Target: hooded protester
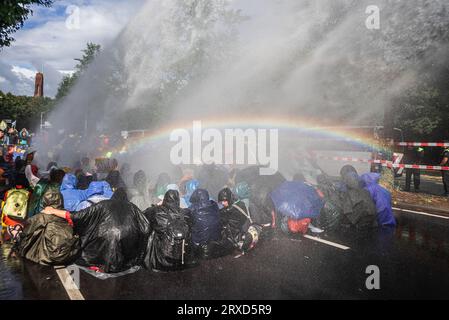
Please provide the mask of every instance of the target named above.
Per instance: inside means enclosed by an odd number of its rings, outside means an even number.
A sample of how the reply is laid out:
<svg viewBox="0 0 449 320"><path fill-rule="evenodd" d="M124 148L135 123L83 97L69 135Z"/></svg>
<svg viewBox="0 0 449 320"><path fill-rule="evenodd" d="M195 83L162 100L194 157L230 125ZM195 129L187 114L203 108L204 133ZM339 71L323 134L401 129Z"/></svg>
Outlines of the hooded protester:
<svg viewBox="0 0 449 320"><path fill-rule="evenodd" d="M121 177L120 172L116 170L110 171L106 178L105 181L108 182L112 189L112 190L116 190L120 188L125 189L126 191L127 187L126 184L124 182Z"/></svg>
<svg viewBox="0 0 449 320"><path fill-rule="evenodd" d="M350 228L354 228L357 230L363 230L375 227L377 226L377 220L376 207L368 191L362 188L362 184L355 168L351 166L346 166L341 169L342 191L341 197L343 201L342 210L343 208L343 216L341 221L341 225Z"/></svg>
<svg viewBox="0 0 449 320"><path fill-rule="evenodd" d="M192 241L194 250L197 256L201 258L212 258L222 256L229 253L230 244L223 242L221 231L222 229L219 210L217 203L209 198L209 194L207 190L201 189L197 189L193 193L190 199L191 203L190 211L192 222Z"/></svg>
<svg viewBox="0 0 449 320"><path fill-rule="evenodd" d="M79 163L80 167L76 172L77 182L77 189L79 189L83 190L87 189L89 185L92 181L96 181L97 179L96 175L93 169L91 168L90 163L90 159L86 157L85 157L81 159L80 164Z"/></svg>
<svg viewBox="0 0 449 320"><path fill-rule="evenodd" d="M179 186L175 184L169 184L167 187L167 191L172 190L177 191L179 193L180 191ZM180 198L180 207L183 209L187 209L188 207L184 199L182 198Z"/></svg>
<svg viewBox="0 0 449 320"><path fill-rule="evenodd" d="M87 200L87 194L86 190L82 190L76 189L77 181L76 176L72 174L66 174L62 182L60 190L63 196L64 202L64 208L69 211L75 211L77 206L83 201Z"/></svg>
<svg viewBox="0 0 449 320"><path fill-rule="evenodd" d="M163 271L167 271L178 270L186 267L191 261L191 235L189 221L189 217L186 211L180 207L180 200L178 191L174 190L168 190L165 195L162 204L147 209L144 213L150 223L151 229L153 230L148 243L147 255L145 259L145 264L148 269Z"/></svg>
<svg viewBox="0 0 449 320"><path fill-rule="evenodd" d="M306 233L309 227L311 220L318 217L324 205L319 193L311 186L301 181L286 181L273 191L270 195L276 215L277 224L280 225L282 231L287 234L294 233Z"/></svg>
<svg viewBox="0 0 449 320"><path fill-rule="evenodd" d="M44 199L51 198L51 194L55 195L60 193L60 187L62 183L65 173L62 169L52 169L50 172L49 180L45 179L40 179L34 189L30 199L30 203L28 207L28 216L29 218L41 212L45 207Z"/></svg>
<svg viewBox="0 0 449 320"><path fill-rule="evenodd" d="M185 193L183 197L184 200L187 206L188 207L192 206L191 205L190 199L194 191L199 188L199 181L194 179L190 179L192 180L188 180L185 184Z"/></svg>
<svg viewBox="0 0 449 320"><path fill-rule="evenodd" d="M142 211L146 209L151 206L150 196L149 193L147 179L145 172L143 170L139 170L134 174L133 181L134 188L129 188L128 190L130 201L136 205Z"/></svg>
<svg viewBox="0 0 449 320"><path fill-rule="evenodd" d="M52 216L40 213L27 220L24 230L15 234L15 238L14 251L19 253L23 257L34 262L45 265L55 265L68 264L72 262L78 257L80 246L80 238L74 234L73 229L65 219L57 216ZM55 188L50 192L46 192L42 198L42 205L48 208L57 209L63 209L63 203L62 196Z"/></svg>
<svg viewBox="0 0 449 320"><path fill-rule="evenodd" d="M83 201L77 205L75 211L79 211L89 207L94 204L98 203L102 201L111 199L113 195L112 189L106 181L93 181L86 190L86 194L87 200Z"/></svg>
<svg viewBox="0 0 449 320"><path fill-rule="evenodd" d="M271 192L281 185L286 180L281 173L277 172L273 175L267 176L260 175L260 166L252 166L238 171L235 180L237 184L244 182L248 184L250 193L250 209L254 216L254 219L258 224L265 225L271 224L274 228L274 210L270 196Z"/></svg>
<svg viewBox="0 0 449 320"><path fill-rule="evenodd" d="M240 201L232 192L229 188L223 188L218 195L218 201L222 204L223 208L220 211L220 215L222 226L227 232L229 238L235 248L245 252L253 248L258 241L262 227L254 224L248 208L243 201Z"/></svg>
<svg viewBox="0 0 449 320"><path fill-rule="evenodd" d="M364 184L364 189L370 193L371 197L374 202L376 206L377 212L377 221L380 226L396 226L396 222L392 210L391 199L391 195L389 191L379 185L380 174L376 173L369 173L361 175L361 180Z"/></svg>
<svg viewBox="0 0 449 320"><path fill-rule="evenodd" d="M141 211L133 204L126 200L126 192L122 189L118 189L110 200L103 201L83 210L76 212L72 212L54 209L50 207L44 208L44 213L64 218L73 226L76 233L80 236L82 254L76 263L82 266L91 267L106 273L116 273L128 270L132 267L142 265L144 260L150 229L149 222Z"/></svg>
<svg viewBox="0 0 449 320"><path fill-rule="evenodd" d="M343 203L338 189L330 179L329 177L323 174L317 177L318 189L323 195L324 206L321 211L319 217L312 222L320 228L330 231L336 230L340 227L340 223L342 216L342 210Z"/></svg>

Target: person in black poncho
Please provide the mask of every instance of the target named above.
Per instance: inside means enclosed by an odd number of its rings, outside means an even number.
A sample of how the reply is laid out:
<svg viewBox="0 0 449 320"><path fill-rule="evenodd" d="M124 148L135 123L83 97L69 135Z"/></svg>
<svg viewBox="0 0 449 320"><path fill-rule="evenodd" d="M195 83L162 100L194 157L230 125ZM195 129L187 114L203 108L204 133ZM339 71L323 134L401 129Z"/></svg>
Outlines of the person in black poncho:
<svg viewBox="0 0 449 320"><path fill-rule="evenodd" d="M81 247L82 251L81 258L76 263L83 266L92 267L96 267L106 273L115 273L124 271L134 266L142 265L145 256L150 228L149 222L140 210L126 199L126 193L123 189L118 189L110 200L103 201L83 210L76 212L70 212L47 207L43 212L47 214L52 214L66 219L69 223L73 225L75 231L79 236L81 240Z"/></svg>
<svg viewBox="0 0 449 320"><path fill-rule="evenodd" d="M180 200L178 191L174 190L170 190L165 193L163 201L161 205L151 207L144 211L144 214L150 222L152 233L148 242L148 246L147 255L145 261L145 266L149 269L160 271L169 271L182 269L191 264L193 260L191 257L191 230L189 216L186 209L180 209Z"/></svg>

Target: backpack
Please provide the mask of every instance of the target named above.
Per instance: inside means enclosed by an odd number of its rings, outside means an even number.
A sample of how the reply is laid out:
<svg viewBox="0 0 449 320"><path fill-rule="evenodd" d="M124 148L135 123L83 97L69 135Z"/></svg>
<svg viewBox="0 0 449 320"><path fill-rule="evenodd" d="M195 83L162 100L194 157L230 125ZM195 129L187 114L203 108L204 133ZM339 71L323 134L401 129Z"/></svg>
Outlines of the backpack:
<svg viewBox="0 0 449 320"><path fill-rule="evenodd" d="M166 231L162 238L162 243L161 247L164 255L167 261L176 266L180 266L185 264L185 257L190 240L189 237L189 227L186 221L182 215L172 213L168 216L170 216Z"/></svg>
<svg viewBox="0 0 449 320"><path fill-rule="evenodd" d="M285 216L283 216L281 222L281 230L286 234L306 234L308 230L308 227L311 222L311 218L297 219L293 219L289 217Z"/></svg>
<svg viewBox="0 0 449 320"><path fill-rule="evenodd" d="M245 216L249 222L243 241L240 246L240 249L244 251L248 251L252 249L253 249L258 242L262 232L263 226L256 223L254 223L248 208L248 212L246 212L238 206L235 204L231 205Z"/></svg>
<svg viewBox="0 0 449 320"><path fill-rule="evenodd" d="M24 189L10 189L5 195L5 200L2 207L2 211L3 215L8 217L14 220L18 220L22 221L27 218L27 209L30 192Z"/></svg>

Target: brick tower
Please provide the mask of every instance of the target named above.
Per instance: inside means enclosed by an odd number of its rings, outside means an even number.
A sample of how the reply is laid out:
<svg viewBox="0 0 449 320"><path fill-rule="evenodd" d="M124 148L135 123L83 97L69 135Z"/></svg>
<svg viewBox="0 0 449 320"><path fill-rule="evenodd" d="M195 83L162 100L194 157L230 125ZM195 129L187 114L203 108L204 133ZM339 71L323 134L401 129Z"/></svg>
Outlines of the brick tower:
<svg viewBox="0 0 449 320"><path fill-rule="evenodd" d="M44 95L44 77L43 73L39 72L37 74L36 72L35 83L35 88L34 97L43 97Z"/></svg>

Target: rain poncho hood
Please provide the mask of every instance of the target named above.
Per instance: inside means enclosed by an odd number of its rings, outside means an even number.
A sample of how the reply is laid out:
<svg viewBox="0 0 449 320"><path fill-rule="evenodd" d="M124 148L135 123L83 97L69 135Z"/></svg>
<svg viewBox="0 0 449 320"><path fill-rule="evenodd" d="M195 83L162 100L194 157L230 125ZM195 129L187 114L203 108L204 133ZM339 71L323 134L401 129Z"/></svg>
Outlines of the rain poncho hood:
<svg viewBox="0 0 449 320"><path fill-rule="evenodd" d="M109 184L105 181L95 181L90 183L88 189L85 190L87 199L79 203L76 207L75 212L86 208L92 205L102 201L111 199L113 195L112 189Z"/></svg>
<svg viewBox="0 0 449 320"><path fill-rule="evenodd" d="M221 190L218 195L218 201L220 202L224 201L228 201L229 206L231 206L238 200L237 198L229 188L225 188Z"/></svg>
<svg viewBox="0 0 449 320"><path fill-rule="evenodd" d="M199 181L194 179L190 180L186 183L186 193L183 197L184 200L188 208L189 207L191 206L190 198L194 191L198 189L199 187Z"/></svg>
<svg viewBox="0 0 449 320"><path fill-rule="evenodd" d="M78 205L83 201L87 200L88 196L86 190L82 190L76 189L77 180L75 175L71 174L66 174L63 179L60 189L63 196L64 202L64 209L70 211L75 211Z"/></svg>
<svg viewBox="0 0 449 320"><path fill-rule="evenodd" d="M355 169L349 165L342 168L341 173L341 178L344 188L341 189L343 215L342 222L343 225L349 227L354 227L358 230L369 229L378 225L377 218L376 207L369 192L363 188L363 184Z"/></svg>
<svg viewBox="0 0 449 320"><path fill-rule="evenodd" d="M180 211L180 201L179 192L176 190L168 190L165 195L162 204L162 206L176 212Z"/></svg>
<svg viewBox="0 0 449 320"><path fill-rule="evenodd" d="M108 198L111 198L113 194L111 187L108 182L104 181L94 181L89 184L89 186L87 190L86 189L86 194L88 198L89 198L95 195L102 195Z"/></svg>
<svg viewBox="0 0 449 320"><path fill-rule="evenodd" d="M377 214L377 220L379 225L390 226L395 226L396 222L392 211L391 198L390 192L378 184L381 176L377 173L368 173L361 176L361 180L364 185L364 189L368 191L370 195L376 206Z"/></svg>

